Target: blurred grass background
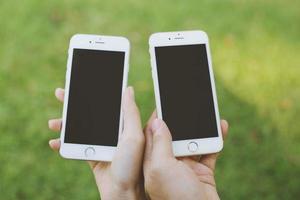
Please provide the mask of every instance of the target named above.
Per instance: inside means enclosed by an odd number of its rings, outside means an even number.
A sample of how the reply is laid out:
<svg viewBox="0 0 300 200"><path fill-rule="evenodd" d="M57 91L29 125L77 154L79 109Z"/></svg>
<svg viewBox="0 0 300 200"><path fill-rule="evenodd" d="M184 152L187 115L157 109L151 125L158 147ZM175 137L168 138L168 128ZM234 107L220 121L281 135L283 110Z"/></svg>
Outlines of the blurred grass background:
<svg viewBox="0 0 300 200"><path fill-rule="evenodd" d="M129 38L132 46L130 63L131 67L129 83L135 87L143 121L147 120L154 107L154 100L148 51L148 37L152 32L198 29L206 30L210 38L221 116L230 122L230 133L223 152L217 165L216 178L221 199L296 199L300 197L300 137L299 133L300 117L300 57L300 0L251 0L191 0L187 1L171 0L160 1L118 0L54 0L50 1L30 0L25 1L11 0L0 2L0 185L0 199L98 199L98 193L88 166L84 162L64 160L48 148L48 139L60 135L47 130L47 119L61 116L62 106L53 96L55 87L63 87L69 38L76 33L122 35Z"/></svg>

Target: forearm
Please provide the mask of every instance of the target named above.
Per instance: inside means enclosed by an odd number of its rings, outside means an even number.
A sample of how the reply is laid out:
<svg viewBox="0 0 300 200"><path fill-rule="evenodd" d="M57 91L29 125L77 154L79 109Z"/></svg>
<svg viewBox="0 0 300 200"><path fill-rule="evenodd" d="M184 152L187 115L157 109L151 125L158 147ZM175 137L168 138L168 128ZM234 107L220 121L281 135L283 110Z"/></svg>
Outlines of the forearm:
<svg viewBox="0 0 300 200"><path fill-rule="evenodd" d="M144 187L138 187L134 188L114 188L108 191L109 190L101 191L100 189L100 192L101 200L147 200L144 189L143 191L142 188Z"/></svg>
<svg viewBox="0 0 300 200"><path fill-rule="evenodd" d="M146 198L144 194L140 192L136 191L115 191L115 192L104 194L100 194L101 198L101 200L146 200Z"/></svg>
<svg viewBox="0 0 300 200"><path fill-rule="evenodd" d="M149 199L154 200L162 200L160 199L169 200L183 200L181 199L188 200L200 199L205 200L220 200L220 199L216 190L216 188L212 187L208 187L204 188L200 188L196 189L197 188L191 189L176 189L165 188L161 190L159 191L161 192L152 192Z"/></svg>
<svg viewBox="0 0 300 200"><path fill-rule="evenodd" d="M99 195L101 196L101 200L126 200L130 199L137 200L139 199L136 193L128 191L124 192L116 192L111 194L107 194Z"/></svg>

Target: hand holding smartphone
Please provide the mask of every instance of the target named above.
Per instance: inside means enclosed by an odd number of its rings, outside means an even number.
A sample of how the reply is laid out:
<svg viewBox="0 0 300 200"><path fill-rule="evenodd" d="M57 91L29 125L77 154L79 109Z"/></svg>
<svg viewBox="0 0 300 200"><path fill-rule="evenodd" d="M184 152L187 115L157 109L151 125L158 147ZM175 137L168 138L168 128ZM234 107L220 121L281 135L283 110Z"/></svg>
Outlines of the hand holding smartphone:
<svg viewBox="0 0 300 200"><path fill-rule="evenodd" d="M69 46L65 88L65 94L61 135L61 144L60 153L63 157L72 159L91 160L111 161L117 146L118 136L122 130L122 114L121 105L123 92L127 85L129 52L130 45L128 39L121 37L93 35L76 34L71 38Z"/></svg>
<svg viewBox="0 0 300 200"><path fill-rule="evenodd" d="M102 197L113 198L125 197L129 199L136 197L140 199L146 198L142 181L146 182L148 193L152 179L154 186L165 177L166 183L160 184L168 186L154 188L154 194L175 194L176 198L181 193L184 197L191 196L201 196L207 185L209 192L214 184L213 176L207 169L214 169L216 154L206 155L200 159L211 159L215 161L208 163L195 161L187 158L179 166L171 152L171 145L175 156L184 156L211 153L220 151L223 145L220 127L218 109L207 35L202 31L189 31L187 32L179 32L157 33L152 35L149 40L150 46L151 61L158 117L164 120L171 131L173 139L173 145L171 141L170 132L163 122L165 129L160 128L163 137L156 137L156 148L160 144L162 148L158 148L156 161L159 165L154 165L153 140L146 140L146 151L149 155L144 157L145 139L138 110L134 100L134 93L132 88L127 89L124 96L124 132L123 128L123 116L121 105L124 91L127 84L129 48L129 43L127 39L120 37L89 35L77 35L73 36L70 43L66 77L63 115L60 141L56 138L55 143L50 143L51 148L58 150L60 147L60 153L64 158L101 161L114 161L110 164L102 165L102 162L90 162L92 168ZM178 180L187 183L187 176L196 193L184 190L178 191ZM179 176L174 178L174 173L168 173L170 168L162 164L161 160L167 161L170 166L176 168ZM194 165L205 166L203 172L192 173L191 161ZM154 180L152 175L147 174L152 171L151 167L156 166L155 175L161 180ZM201 173L201 177L208 172L210 179L201 180L196 173ZM170 159L162 159L162 152L167 149L169 153L165 155L175 162L170 162ZM48 125L52 130L58 130L61 124L56 122L56 127ZM122 137L116 152L119 135L122 131ZM152 123L156 116L155 112L148 122ZM228 127L222 126L225 135ZM216 190L213 190L212 195L217 196ZM150 134L158 136L156 131ZM201 182L201 191L197 182ZM164 167L157 169L161 163ZM59 99L62 100L63 95L59 95ZM126 191L118 190L126 187ZM170 185L175 186L174 191ZM152 124L152 132L155 124ZM144 176L141 176L144 168ZM163 174L157 176L158 172ZM175 180L170 182L170 178ZM114 187L120 183L119 187Z"/></svg>
<svg viewBox="0 0 300 200"><path fill-rule="evenodd" d="M123 91L127 85L129 53L129 41L125 38L121 37L77 34L72 37L70 43L66 77L63 117L60 154L66 158L86 160L92 160L111 161L117 146L118 139L123 127L121 103ZM184 156L213 153L221 150L223 145L215 86L210 54L208 38L204 31L182 31L176 32L154 33L149 39L151 62L156 104L158 117L164 120L172 133L173 143L173 151L175 156Z"/></svg>
<svg viewBox="0 0 300 200"><path fill-rule="evenodd" d="M152 34L149 39L152 73L158 117L164 120L168 126L171 132L173 140L173 151L175 156L184 156L214 153L220 151L223 145L215 86L209 46L208 35L202 31L182 31L180 32L168 32Z"/></svg>

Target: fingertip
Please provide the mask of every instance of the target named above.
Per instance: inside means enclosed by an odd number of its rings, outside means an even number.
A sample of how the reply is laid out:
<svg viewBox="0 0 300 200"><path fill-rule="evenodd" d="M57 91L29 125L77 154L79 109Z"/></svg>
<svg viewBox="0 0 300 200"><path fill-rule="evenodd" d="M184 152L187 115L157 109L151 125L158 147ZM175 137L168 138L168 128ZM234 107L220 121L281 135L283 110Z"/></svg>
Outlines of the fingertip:
<svg viewBox="0 0 300 200"><path fill-rule="evenodd" d="M52 148L54 141L53 139L52 139L48 141L49 146Z"/></svg>
<svg viewBox="0 0 300 200"><path fill-rule="evenodd" d="M161 119L155 118L152 123L151 125L151 129L152 133L156 133L157 131L158 130L162 127L163 123L163 121Z"/></svg>
<svg viewBox="0 0 300 200"><path fill-rule="evenodd" d="M227 121L227 120L222 119L221 121L221 125L224 130L227 131L229 126L229 125Z"/></svg>
<svg viewBox="0 0 300 200"><path fill-rule="evenodd" d="M169 129L165 122L161 119L157 118L155 118L152 123L150 128L150 132L152 133L154 137L161 137L161 136L165 138L168 138L168 140L172 140L172 137Z"/></svg>
<svg viewBox="0 0 300 200"><path fill-rule="evenodd" d="M124 126L123 133L131 135L132 134L139 134L143 132L142 129L140 114L139 109L135 101L134 96L134 91L133 87L129 86L131 87L127 87L124 93L124 97L122 100L123 121Z"/></svg>
<svg viewBox="0 0 300 200"><path fill-rule="evenodd" d="M50 140L49 141L49 145L51 149L55 150L59 150L60 146L60 140L58 139L52 139Z"/></svg>
<svg viewBox="0 0 300 200"><path fill-rule="evenodd" d="M63 93L64 90L61 88L56 88L55 91L55 95L58 96L62 93Z"/></svg>
<svg viewBox="0 0 300 200"><path fill-rule="evenodd" d="M144 128L144 132L146 133L150 131L151 131L151 126L153 122L153 120L157 118L157 116L156 109L155 109L148 120L145 127Z"/></svg>
<svg viewBox="0 0 300 200"><path fill-rule="evenodd" d="M135 104L134 91L133 87L132 86L128 86L130 87L127 87L124 93L124 98L122 104L123 102L123 108L124 110L128 109L129 106L130 108L130 105L134 105Z"/></svg>
<svg viewBox="0 0 300 200"><path fill-rule="evenodd" d="M48 125L49 129L53 129L54 122L55 120L54 119L50 119L49 121L48 119Z"/></svg>
<svg viewBox="0 0 300 200"><path fill-rule="evenodd" d="M162 119L155 118L151 125L151 133L153 134L152 139L152 147L153 145L152 152L152 158L156 158L157 159L173 157L172 142L172 137L170 132L167 126Z"/></svg>
<svg viewBox="0 0 300 200"><path fill-rule="evenodd" d="M224 138L227 136L229 125L227 121L225 120L221 120L221 125L222 133Z"/></svg>
<svg viewBox="0 0 300 200"><path fill-rule="evenodd" d="M134 99L134 88L132 86L128 86L125 90L124 94L125 100L128 99Z"/></svg>
<svg viewBox="0 0 300 200"><path fill-rule="evenodd" d="M227 120L223 120L225 119L222 120L224 124L228 129L229 124L228 124Z"/></svg>
<svg viewBox="0 0 300 200"><path fill-rule="evenodd" d="M134 99L135 91L134 93L134 88L132 86L128 86L130 87L127 87L127 92L128 90L129 96L133 99Z"/></svg>
<svg viewBox="0 0 300 200"><path fill-rule="evenodd" d="M63 119L51 119L48 121L48 125L49 129L50 129L54 131L59 131L61 130L62 120Z"/></svg>
<svg viewBox="0 0 300 200"><path fill-rule="evenodd" d="M60 88L56 88L55 91L55 95L58 100L63 101L64 99L64 89Z"/></svg>

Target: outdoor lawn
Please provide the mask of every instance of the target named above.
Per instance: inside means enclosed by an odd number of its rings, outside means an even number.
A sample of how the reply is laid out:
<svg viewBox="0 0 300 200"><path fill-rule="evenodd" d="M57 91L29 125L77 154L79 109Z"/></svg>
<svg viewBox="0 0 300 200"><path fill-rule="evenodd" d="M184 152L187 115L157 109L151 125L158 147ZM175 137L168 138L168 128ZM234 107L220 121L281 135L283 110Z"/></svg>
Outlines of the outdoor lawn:
<svg viewBox="0 0 300 200"><path fill-rule="evenodd" d="M55 87L64 87L68 43L71 36L76 33L106 34L127 36L131 43L131 50L129 84L134 87L144 123L155 108L148 50L148 38L152 32L201 29L209 34L221 117L228 120L230 124L229 134L216 168L216 181L221 199L227 200L238 199L290 200L300 198L300 39L300 1L294 0L219 0L195 0L185 1L175 0L153 1L131 0L53 0L49 1L33 0L20 1L16 0L0 1L0 199L6 200L17 199L41 199L50 200L71 199L76 200L99 199L99 195L91 172L88 165L82 161L65 160L48 147L48 139L60 136L48 130L48 119L60 117L63 105L54 98Z"/></svg>

